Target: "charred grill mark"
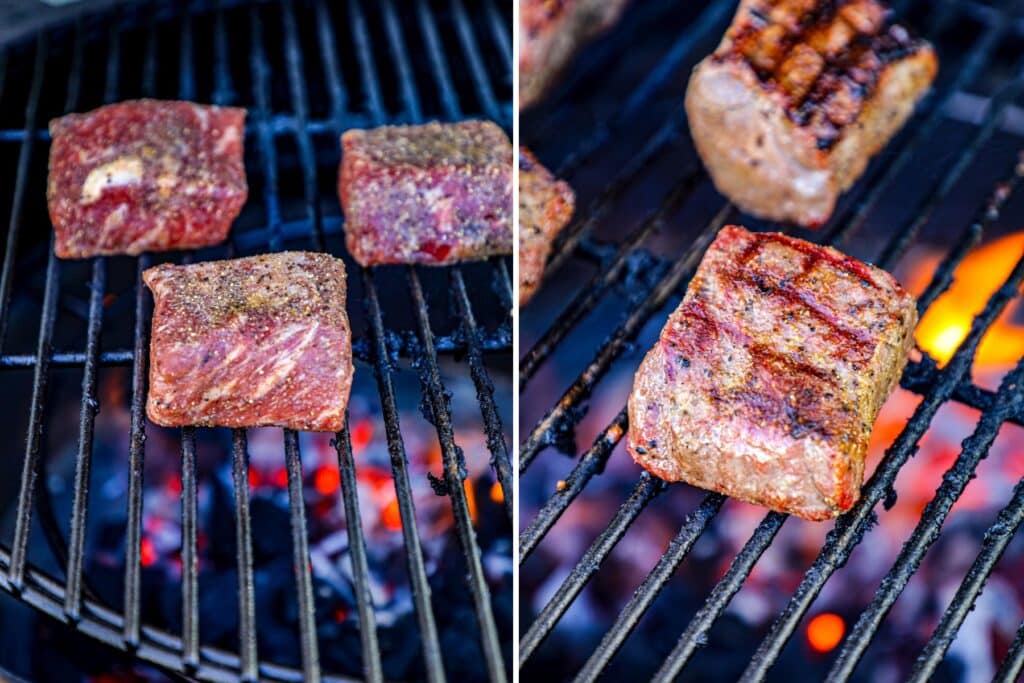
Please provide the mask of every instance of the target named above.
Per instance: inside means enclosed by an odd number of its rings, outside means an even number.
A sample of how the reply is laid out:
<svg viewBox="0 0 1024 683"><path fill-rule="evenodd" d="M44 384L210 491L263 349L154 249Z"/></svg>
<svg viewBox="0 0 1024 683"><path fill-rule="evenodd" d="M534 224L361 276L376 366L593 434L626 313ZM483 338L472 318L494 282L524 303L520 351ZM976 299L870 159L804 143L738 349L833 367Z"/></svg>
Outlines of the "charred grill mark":
<svg viewBox="0 0 1024 683"><path fill-rule="evenodd" d="M755 72L763 89L783 96L785 109L792 123L802 127L810 127L819 150L828 151L838 142L844 128L857 118L875 91L882 72L889 64L916 54L926 45L900 24L887 24L889 11L877 0L765 0L750 7L729 31L731 46L715 55L715 60L740 60Z"/></svg>

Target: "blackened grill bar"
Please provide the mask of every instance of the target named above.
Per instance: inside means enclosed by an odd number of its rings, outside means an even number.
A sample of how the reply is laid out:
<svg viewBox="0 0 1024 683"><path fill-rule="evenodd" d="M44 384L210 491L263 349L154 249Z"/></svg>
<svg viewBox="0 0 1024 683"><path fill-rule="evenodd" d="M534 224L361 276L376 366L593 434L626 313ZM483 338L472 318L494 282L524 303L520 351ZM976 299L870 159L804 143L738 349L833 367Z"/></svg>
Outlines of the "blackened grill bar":
<svg viewBox="0 0 1024 683"><path fill-rule="evenodd" d="M892 571L904 582L915 570L923 550L939 534L945 515L991 444L991 435L1005 422L1022 423L1020 367L1005 379L1000 392L990 392L972 383L970 369L981 338L1017 293L1024 275L1023 259L976 317L950 362L941 368L928 356L909 364L900 385L924 398L865 486L862 499L851 513L841 517L790 603L750 662L743 680L762 681L829 576L843 564L868 527L875 506L891 495L896 476L912 453L940 407L953 400L980 410L983 417L950 473L956 483L943 485L908 542L908 558L899 560ZM923 102L904 135L897 138L869 171L859 197L855 195L817 239L837 246L861 229L918 150L946 118L945 109L958 92L978 82L1013 31L1008 2L970 16L983 19L983 27L964 51L956 75ZM631 252L642 268L662 273L680 261L651 256L629 237L614 243L593 243L588 236L623 192L674 142L673 121L669 119L575 219L549 262L549 274L573 258L599 265L596 273L574 302L592 308L623 274L613 271L624 251ZM534 428L525 427L519 465L524 471L545 447L563 444L600 392L594 388L625 340L634 338L640 327L634 319L639 311L656 312L669 297L681 294L687 278L681 277L663 294L664 274L654 287L643 290L630 318L611 332L594 357L550 412ZM964 178L965 172L1002 123L1003 114L1024 91L1024 71L1018 70L988 101L983 116L957 158L927 188L915 209L880 250L880 266L890 268L908 251L921 229ZM520 665L527 664L619 540L662 486L644 473L628 499L533 620L520 640ZM781 529L787 516L771 512L759 524L693 617L653 679L662 682L674 680L705 641L709 632ZM688 531L713 518L718 502L712 493L688 515L673 546L633 594L575 680L596 681L687 554ZM557 520L604 467L628 427L624 409L604 428L567 477L520 534L520 565L535 551ZM1013 499L1000 516L975 564L918 663L920 681L935 668L1019 522L1019 485ZM966 229L957 231L919 301L922 314L951 285L954 271L993 223L1018 187L1024 167L1018 158L996 183ZM902 583L875 597L868 620L846 639L846 658L833 669L834 680L846 680L881 624L882 610L898 595ZM523 389L583 317L561 315L524 356L520 385ZM560 170L570 173L596 154L610 137L604 128L564 157ZM1014 680L1024 663L1024 624L996 679ZM935 13L928 25L930 35L951 26L964 11L961 3L949 3ZM681 55L664 56L677 73ZM702 19L726 3L714 3L701 14ZM639 117L636 111L620 121L628 123ZM649 307L653 298L662 298L659 306ZM728 204L718 216L728 217ZM630 92L620 98L631 103ZM698 260L705 248L696 247ZM618 113L609 119L619 125ZM591 296L596 285L603 291Z"/></svg>
<svg viewBox="0 0 1024 683"><path fill-rule="evenodd" d="M303 489L302 461L296 432L284 432L289 514L300 627L302 671L258 659L246 430L232 430L231 454L238 570L239 648L236 655L203 644L199 630L198 527L195 429L182 428L182 632L180 637L144 625L141 613L141 545L149 302L140 275L151 263L147 254L136 259L132 349L101 350L107 261L93 260L85 351L54 352L52 343L60 286L60 265L50 246L35 355L0 353L0 369L33 368L31 413L13 550L0 549L0 586L45 613L117 648L124 649L167 670L209 680L321 680ZM291 113L271 113L269 82L271 67L265 49L261 10L252 6L247 12L250 52L247 60L254 104L249 117L263 183L265 228L241 235L226 247L230 256L237 249L263 245L277 251L298 234L323 251L326 236L340 234L341 220L322 216L312 135L389 122L374 63L375 53L362 2L351 0L346 9L369 115L353 111L342 77L333 18L326 2L317 0L313 6L322 72L330 105L330 119L314 120L310 116L303 58L315 53L301 44L292 0L279 5ZM507 319L498 331L477 325L461 272L452 270L448 296L456 299L461 331L435 336L430 327L426 294L416 282L419 342L395 335L386 326L374 279L386 275L362 272L369 338L357 341L355 356L372 364L376 373L414 603L422 637L425 673L430 681L447 681L416 524L413 496L391 377L391 356L430 361L436 370L422 390L437 399L447 392L436 369L440 354L469 357L469 369L478 390L492 386L483 353L511 351L511 285L504 263L499 258L490 265L498 302ZM123 616L97 601L84 583L82 560L99 367L131 365L131 388ZM67 583L51 578L27 562L32 495L39 470L39 450L49 374L52 367L81 367L83 374ZM462 53L470 64L472 88L485 113L506 122L512 107L499 101L480 52L482 43L463 3L422 2L415 8L420 30L436 52L432 72L449 119L458 116L460 92L451 77L435 20L439 10L451 17ZM366 549L357 500L356 468L347 426L334 440L351 547L354 589L365 681L383 681L383 667L372 602ZM49 140L37 119L50 52L43 33L36 44L23 131L0 130L0 139L18 142L20 149L0 290L0 330L6 329L29 170L37 141ZM445 454L449 488L463 552L475 576L470 586L480 621L485 670L490 681L505 681L505 669L459 469L452 467L456 452L449 407L443 399L435 408L450 426L439 437ZM302 173L303 220L284 220L280 206L275 139L294 138ZM213 102L226 105L235 99L225 7L213 10ZM493 394L482 391L480 408L494 465L512 510L511 469ZM196 98L195 47L199 7L180 17L179 97ZM106 37L105 101L116 101L123 56L120 42L123 23L114 20ZM390 53L405 85L413 83L396 7L389 3L383 8ZM142 70L142 94L153 97L157 85L156 18L150 18ZM75 109L83 86L80 53L68 77L67 112ZM486 24L497 48L511 44L498 30L504 22L493 4L488 2ZM76 50L90 44L79 25L75 33ZM416 105L405 113L412 121L424 115ZM408 88L409 104L415 105L415 89ZM330 681L350 680L327 674ZM64 543L58 529L56 545Z"/></svg>

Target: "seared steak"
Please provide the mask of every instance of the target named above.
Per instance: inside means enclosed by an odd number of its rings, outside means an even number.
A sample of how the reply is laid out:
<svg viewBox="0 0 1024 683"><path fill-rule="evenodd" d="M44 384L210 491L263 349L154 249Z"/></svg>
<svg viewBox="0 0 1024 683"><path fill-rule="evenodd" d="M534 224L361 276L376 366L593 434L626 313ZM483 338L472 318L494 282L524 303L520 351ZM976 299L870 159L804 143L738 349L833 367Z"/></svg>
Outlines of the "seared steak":
<svg viewBox="0 0 1024 683"><path fill-rule="evenodd" d="M858 498L870 433L880 408L895 386L905 364L917 318L915 301L889 274L831 249L779 234L753 234L740 227L725 226L707 252L682 301L637 372L629 404L628 450L637 462L663 480L681 481L812 520L825 520L850 509Z"/></svg>
<svg viewBox="0 0 1024 683"><path fill-rule="evenodd" d="M524 109L538 101L565 68L581 45L616 22L628 0L520 0L519 108Z"/></svg>
<svg viewBox="0 0 1024 683"><path fill-rule="evenodd" d="M104 254L136 254L146 251L199 248L222 242L248 197L243 157L245 110L171 101L139 100L109 105L85 114L70 114L50 122L51 143L47 195L51 219L56 232L55 251L60 258L81 258Z"/></svg>
<svg viewBox="0 0 1024 683"><path fill-rule="evenodd" d="M555 178L525 147L519 147L519 246L519 305L525 305L539 287L553 238L569 221L573 213L575 196L568 184Z"/></svg>
<svg viewBox="0 0 1024 683"><path fill-rule="evenodd" d="M886 22L887 9L877 0L838 0L834 3L810 0L743 0L732 24L716 51L696 66L687 90L686 107L693 140L718 189L745 211L764 218L815 227L827 222L838 196L856 181L869 161L902 126L935 77L937 59L929 43L912 38L904 27Z"/></svg>
<svg viewBox="0 0 1024 683"><path fill-rule="evenodd" d="M442 265L511 253L513 247L512 218L512 147L506 135L496 124L484 121L468 121L450 124L433 123L417 126L390 126L367 130L349 130L342 137L343 155L339 177L339 195L344 211L347 248L357 262L365 266L394 263L416 263Z"/></svg>
<svg viewBox="0 0 1024 683"><path fill-rule="evenodd" d="M234 427L274 426L313 431L339 431L342 427L353 374L350 332L345 306L346 282L344 262L322 253L287 252L260 256L182 266L166 264L147 269L143 276L155 299L150 356L151 365L147 412L152 421L163 426L210 425Z"/></svg>

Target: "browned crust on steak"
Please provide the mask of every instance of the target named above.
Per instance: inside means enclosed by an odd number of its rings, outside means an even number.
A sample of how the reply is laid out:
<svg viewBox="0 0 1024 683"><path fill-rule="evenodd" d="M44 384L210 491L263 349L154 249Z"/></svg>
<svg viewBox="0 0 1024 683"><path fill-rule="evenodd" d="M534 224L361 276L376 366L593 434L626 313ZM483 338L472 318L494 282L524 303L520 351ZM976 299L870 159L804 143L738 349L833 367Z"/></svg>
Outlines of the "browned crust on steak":
<svg viewBox="0 0 1024 683"><path fill-rule="evenodd" d="M834 3L803 0L743 0L731 27L716 51L697 66L688 86L686 105L694 141L717 187L746 211L768 219L795 222L814 228L828 220L838 196L860 176L871 157L900 129L934 78L938 63L930 44L912 37L904 27L887 22L887 9L875 0L848 0Z"/></svg>
<svg viewBox="0 0 1024 683"><path fill-rule="evenodd" d="M670 481L679 480L811 520L826 520L850 509L858 498L870 433L881 406L896 385L905 364L917 318L915 301L889 274L830 249L778 234L753 234L738 226L725 227L707 252L680 306L670 317L655 347L648 353L637 372L629 403L628 451L637 462L657 476Z"/></svg>
<svg viewBox="0 0 1024 683"><path fill-rule="evenodd" d="M550 252L552 241L570 220L574 209L575 196L571 188L566 182L558 180L524 147L520 147L519 154L519 305L525 305L540 286L545 264Z"/></svg>

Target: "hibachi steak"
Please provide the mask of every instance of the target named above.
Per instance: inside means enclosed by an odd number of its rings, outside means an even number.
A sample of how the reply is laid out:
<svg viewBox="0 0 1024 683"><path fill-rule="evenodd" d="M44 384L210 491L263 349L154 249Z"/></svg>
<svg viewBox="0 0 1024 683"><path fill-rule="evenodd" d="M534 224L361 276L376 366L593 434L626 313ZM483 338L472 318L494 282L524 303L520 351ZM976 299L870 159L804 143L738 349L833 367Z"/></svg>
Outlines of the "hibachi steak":
<svg viewBox="0 0 1024 683"><path fill-rule="evenodd" d="M342 135L343 154L339 176L339 195L345 217L346 244L354 259L363 266L400 263L443 265L511 253L513 246L512 219L512 148L507 136L496 124L484 121L466 121L448 124L434 123L416 126L389 126L366 130L349 130Z"/></svg>
<svg viewBox="0 0 1024 683"><path fill-rule="evenodd" d="M143 276L155 299L150 356L151 367L147 411L150 420L164 426L209 425L236 427L273 426L315 431L339 431L342 427L353 374L350 331L346 310L346 275L343 261L321 253L286 252L274 254L181 266L167 264L147 269Z"/></svg>
<svg viewBox="0 0 1024 683"><path fill-rule="evenodd" d="M540 285L546 261L550 252L552 241L558 233L569 221L573 213L575 196L568 184L555 178L526 148L520 147L518 176L519 180L519 303L524 306Z"/></svg>
<svg viewBox="0 0 1024 683"><path fill-rule="evenodd" d="M669 481L679 480L811 520L826 520L850 509L858 498L870 433L881 406L895 386L907 359L917 315L914 299L889 274L831 249L779 234L753 234L740 227L725 226L707 252L681 302L637 372L629 402L628 450L636 461L655 475Z"/></svg>
<svg viewBox="0 0 1024 683"><path fill-rule="evenodd" d="M831 216L837 197L855 182L869 161L903 125L936 76L937 59L929 43L913 38L903 26L889 22L887 8L877 0L743 0L731 25L716 51L696 66L686 93L686 109L693 140L717 188L745 211L771 220L795 222L808 227L820 226Z"/></svg>
<svg viewBox="0 0 1024 683"><path fill-rule="evenodd" d="M145 251L200 248L222 242L247 199L247 187L243 158L245 110L172 101L140 100L112 104L84 114L70 114L52 121L47 195L51 219L56 232L55 251L60 258L81 258L106 254L138 254Z"/></svg>

